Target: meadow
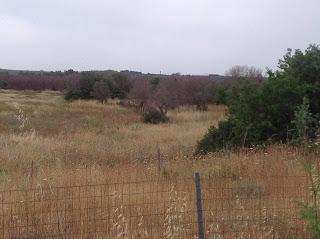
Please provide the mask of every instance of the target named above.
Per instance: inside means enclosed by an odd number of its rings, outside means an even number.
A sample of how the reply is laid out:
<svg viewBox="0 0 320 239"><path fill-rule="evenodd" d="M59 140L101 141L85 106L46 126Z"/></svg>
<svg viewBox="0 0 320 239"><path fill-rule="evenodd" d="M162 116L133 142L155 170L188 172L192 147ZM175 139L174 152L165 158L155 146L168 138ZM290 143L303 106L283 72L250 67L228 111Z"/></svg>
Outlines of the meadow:
<svg viewBox="0 0 320 239"><path fill-rule="evenodd" d="M37 177L54 169L61 171L74 169L81 167L113 168L120 165L132 165L139 164L144 165L155 161L159 152L163 161L170 161L183 160L192 157L194 148L197 141L204 133L211 124L215 124L224 117L224 107L220 106L211 107L209 112L197 112L190 108L181 108L168 113L172 119L170 123L157 125L148 125L141 122L140 114L132 109L118 106L115 101L107 104L100 104L94 101L77 101L70 103L64 101L61 93L49 92L36 93L32 92L2 91L0 95L0 107L1 159L2 169L4 173L2 183L14 181L21 176L30 176L30 168L33 164L33 177Z"/></svg>
<svg viewBox="0 0 320 239"><path fill-rule="evenodd" d="M195 156L194 151L197 142L211 125L215 125L226 116L225 106L211 105L208 111L200 112L191 107L182 107L169 111L170 123L155 125L142 123L140 114L135 109L119 106L115 100L102 104L92 101L81 101L65 102L61 93L48 91L39 92L25 91L0 90L0 188L2 192L2 224L1 231L4 238L48 238L54 231L57 238L195 238L195 220L192 214L195 210L193 180L194 173L199 172L203 180L204 201L207 238L256 238L258 232L260 238L304 238L306 231L304 223L299 219L298 200L308 200L309 194L306 174L301 162L308 160L314 160L313 156L305 156L296 148L286 145L276 145L214 153L203 156ZM11 211L16 212L17 218L13 220L3 204L6 199ZM32 205L11 207L15 201L28 202L28 197ZM94 190L81 191L83 185L101 185ZM13 225L26 225L18 233ZM63 192L60 199L55 189L68 190ZM117 188L110 189L109 185L116 185L119 181L123 183ZM53 215L59 208L64 208L61 215ZM108 227L108 235L101 232ZM134 192L138 195L126 198ZM22 192L30 192L29 196ZM134 214L139 216L129 217Z"/></svg>

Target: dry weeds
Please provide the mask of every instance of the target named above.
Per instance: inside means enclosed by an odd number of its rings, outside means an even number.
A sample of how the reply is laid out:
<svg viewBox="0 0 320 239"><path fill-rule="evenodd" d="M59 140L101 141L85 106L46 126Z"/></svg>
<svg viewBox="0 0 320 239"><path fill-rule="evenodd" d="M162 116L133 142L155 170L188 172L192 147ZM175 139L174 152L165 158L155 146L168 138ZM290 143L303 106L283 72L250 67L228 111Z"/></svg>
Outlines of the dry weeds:
<svg viewBox="0 0 320 239"><path fill-rule="evenodd" d="M211 106L208 112L197 112L193 109L185 107L169 112L171 122L167 124L155 125L142 124L138 113L131 109L118 106L113 102L103 105L92 101L86 102L80 101L69 103L64 102L60 93L52 92L30 92L0 91L0 185L2 192L2 228L3 238L43 238L53 234L60 238L93 238L192 238L196 231L193 178L194 172L200 172L203 180L204 205L208 238L293 238L299 235L306 235L304 226L299 219L297 201L308 199L307 181L301 163L302 156L297 149L283 145L276 145L267 147L218 153L200 157L193 157L194 146L210 125L215 124L224 117L224 106ZM82 185L101 185L92 187L87 187ZM18 225L26 225L17 231Z"/></svg>

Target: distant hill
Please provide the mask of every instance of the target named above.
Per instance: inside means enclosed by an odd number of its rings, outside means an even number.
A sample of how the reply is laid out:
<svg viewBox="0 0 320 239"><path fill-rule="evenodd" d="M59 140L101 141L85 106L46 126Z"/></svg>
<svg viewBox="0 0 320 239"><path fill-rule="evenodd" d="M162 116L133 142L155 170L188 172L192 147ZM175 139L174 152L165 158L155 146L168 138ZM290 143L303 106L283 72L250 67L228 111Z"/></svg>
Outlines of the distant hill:
<svg viewBox="0 0 320 239"><path fill-rule="evenodd" d="M40 70L41 71L22 70L0 69L0 74L17 75L25 74L28 75L52 75L66 73L74 73L76 72L71 69L66 71L46 71ZM140 77L146 78L144 77L168 77L173 75L177 75L178 76L180 74L172 74L170 75L166 74L162 74L144 73L136 71L123 70L119 72L129 75L128 76L135 78ZM188 75L186 76L195 77L209 77L210 80L214 80L221 81L225 79L227 77L217 74L210 74L208 75ZM90 72L97 72L105 74L111 74L119 71L111 70L93 70ZM85 71L83 72L87 72L89 71Z"/></svg>

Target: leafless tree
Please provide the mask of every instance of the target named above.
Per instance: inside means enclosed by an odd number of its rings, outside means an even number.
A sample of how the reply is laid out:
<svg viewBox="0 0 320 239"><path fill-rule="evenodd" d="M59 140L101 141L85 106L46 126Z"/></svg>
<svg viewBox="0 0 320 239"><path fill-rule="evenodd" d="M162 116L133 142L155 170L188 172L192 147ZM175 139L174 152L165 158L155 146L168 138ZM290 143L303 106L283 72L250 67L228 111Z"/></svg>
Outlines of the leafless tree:
<svg viewBox="0 0 320 239"><path fill-rule="evenodd" d="M143 112L148 103L149 97L150 99L151 90L151 86L149 81L148 80L140 79L139 80L135 80L132 85L133 85L131 91L129 95L129 99L126 103L129 105L132 105L136 107L139 111Z"/></svg>
<svg viewBox="0 0 320 239"><path fill-rule="evenodd" d="M260 69L253 66L241 65L237 65L230 68L230 69L226 71L225 75L230 77L237 78L244 78L255 79L259 79L263 77L262 73L264 72Z"/></svg>

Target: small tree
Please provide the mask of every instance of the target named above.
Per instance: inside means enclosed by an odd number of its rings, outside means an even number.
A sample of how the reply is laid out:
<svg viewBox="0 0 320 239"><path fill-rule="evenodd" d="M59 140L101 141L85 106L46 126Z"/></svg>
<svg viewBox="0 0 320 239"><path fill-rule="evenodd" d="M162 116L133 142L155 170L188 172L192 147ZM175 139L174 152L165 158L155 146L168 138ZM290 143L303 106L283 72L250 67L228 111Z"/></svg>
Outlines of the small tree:
<svg viewBox="0 0 320 239"><path fill-rule="evenodd" d="M182 99L179 101L182 101L182 104L191 105L195 105L197 110L204 111L208 110L208 103L213 100L212 97L212 92L210 93L212 85L212 83L207 79L197 78L199 77L195 78L192 78L184 80L181 84L182 86Z"/></svg>
<svg viewBox="0 0 320 239"><path fill-rule="evenodd" d="M81 74L80 82L80 86L81 98L84 99L92 99L92 95L91 93L93 89L93 87L96 81L101 79L103 77L98 75L92 72L85 72Z"/></svg>
<svg viewBox="0 0 320 239"><path fill-rule="evenodd" d="M93 87L92 96L96 99L102 103L104 103L110 96L110 91L108 81L104 80L100 80L102 81L96 81Z"/></svg>
<svg viewBox="0 0 320 239"><path fill-rule="evenodd" d="M182 93L181 92L182 87L179 81L174 79L164 79L159 82L159 83L157 87L152 92L148 100L149 105L155 107L160 111L163 116L166 116L169 109L173 109L177 107L177 106L181 104Z"/></svg>
<svg viewBox="0 0 320 239"><path fill-rule="evenodd" d="M133 101L136 107L139 111L143 113L145 109L148 102L148 100L150 97L151 91L149 82L150 81L141 79L142 80L136 81L134 82L132 90L130 92L129 97L131 101Z"/></svg>
<svg viewBox="0 0 320 239"><path fill-rule="evenodd" d="M304 98L302 103L297 109L294 113L295 119L294 117L293 123L295 127L295 143L302 144L307 144L309 139L314 137L314 135L311 135L313 131L312 129L314 125L316 122L314 117L310 111L309 106L309 100L306 98Z"/></svg>

